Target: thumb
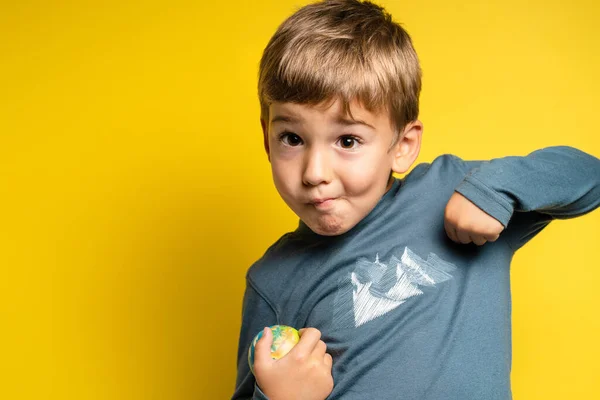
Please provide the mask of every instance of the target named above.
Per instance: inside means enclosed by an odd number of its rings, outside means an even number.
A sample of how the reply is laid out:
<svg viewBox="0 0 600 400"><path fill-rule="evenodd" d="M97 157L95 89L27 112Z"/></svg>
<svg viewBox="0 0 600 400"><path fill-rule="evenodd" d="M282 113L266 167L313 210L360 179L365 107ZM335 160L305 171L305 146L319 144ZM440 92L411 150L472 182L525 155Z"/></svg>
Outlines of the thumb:
<svg viewBox="0 0 600 400"><path fill-rule="evenodd" d="M271 355L271 348L273 339L273 335L271 329L267 327L265 327L262 332L263 334L261 338L257 342L255 346L255 363L264 364L269 363L273 361Z"/></svg>

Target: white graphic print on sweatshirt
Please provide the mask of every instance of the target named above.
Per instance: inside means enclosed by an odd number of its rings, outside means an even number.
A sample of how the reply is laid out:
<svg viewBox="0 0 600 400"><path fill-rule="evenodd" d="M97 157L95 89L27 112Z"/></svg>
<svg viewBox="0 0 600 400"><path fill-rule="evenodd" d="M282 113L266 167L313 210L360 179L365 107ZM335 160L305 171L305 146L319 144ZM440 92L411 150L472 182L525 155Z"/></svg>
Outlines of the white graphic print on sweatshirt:
<svg viewBox="0 0 600 400"><path fill-rule="evenodd" d="M333 324L338 327L351 326L358 327L393 310L405 302L408 298L423 294L420 286L433 286L452 278L451 272L457 268L452 264L447 262L430 252L426 261L406 247L400 259L393 255L387 263L380 262L378 254L373 262L363 257L357 261L353 272L339 283L336 297L334 303L334 311ZM351 297L353 301L353 308L349 311L347 301Z"/></svg>

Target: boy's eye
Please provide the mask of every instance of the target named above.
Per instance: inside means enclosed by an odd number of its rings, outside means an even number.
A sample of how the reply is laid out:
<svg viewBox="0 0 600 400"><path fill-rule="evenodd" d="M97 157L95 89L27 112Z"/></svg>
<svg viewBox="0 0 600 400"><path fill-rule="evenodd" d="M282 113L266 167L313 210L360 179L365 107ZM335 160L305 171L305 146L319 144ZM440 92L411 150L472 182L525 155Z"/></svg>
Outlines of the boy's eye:
<svg viewBox="0 0 600 400"><path fill-rule="evenodd" d="M355 147L359 144L358 139L352 136L344 136L339 139L340 146L345 149L351 149Z"/></svg>
<svg viewBox="0 0 600 400"><path fill-rule="evenodd" d="M285 144L294 147L299 145L302 144L302 139L297 135L293 133L289 132L285 132L280 135L280 140Z"/></svg>

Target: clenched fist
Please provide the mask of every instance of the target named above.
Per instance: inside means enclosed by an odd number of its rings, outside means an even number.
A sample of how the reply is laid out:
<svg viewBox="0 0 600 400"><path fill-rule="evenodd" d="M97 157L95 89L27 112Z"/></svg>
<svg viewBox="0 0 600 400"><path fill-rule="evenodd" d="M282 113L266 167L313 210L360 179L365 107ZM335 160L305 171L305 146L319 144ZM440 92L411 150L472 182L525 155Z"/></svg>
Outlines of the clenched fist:
<svg viewBox="0 0 600 400"><path fill-rule="evenodd" d="M261 339L255 344L255 358L254 371L259 386L268 398L272 400L323 400L333 391L332 365L333 361L331 355L326 352L326 345L321 339L321 332L314 328L300 329L300 340L291 351L279 360L273 360L270 353L273 337L271 330L266 328Z"/></svg>
<svg viewBox="0 0 600 400"><path fill-rule="evenodd" d="M494 242L505 228L500 222L486 213L458 192L454 192L446 206L444 217L444 224L446 232L450 238L454 242L466 244L472 242L480 246L488 242Z"/></svg>

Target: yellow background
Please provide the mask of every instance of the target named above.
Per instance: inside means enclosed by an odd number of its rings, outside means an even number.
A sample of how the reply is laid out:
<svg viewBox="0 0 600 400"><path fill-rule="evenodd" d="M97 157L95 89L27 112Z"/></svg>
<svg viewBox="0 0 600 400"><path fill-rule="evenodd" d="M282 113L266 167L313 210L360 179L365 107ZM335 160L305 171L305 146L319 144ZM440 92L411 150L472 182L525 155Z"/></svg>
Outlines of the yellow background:
<svg viewBox="0 0 600 400"><path fill-rule="evenodd" d="M27 0L0 3L0 339L0 399L225 399L232 392L245 270L278 237L297 223L273 189L262 146L255 86L260 53L278 24L304 2L297 0L243 1L111 1L81 2ZM470 160L525 153L547 145L569 144L599 156L600 50L600 7L595 0L548 1L489 0L454 2L439 0L386 1L382 2L412 35L424 72L421 119L426 124L421 163L448 151ZM575 220L556 222L516 255L512 270L514 338L513 388L516 399L600 399L600 288L600 211Z"/></svg>

